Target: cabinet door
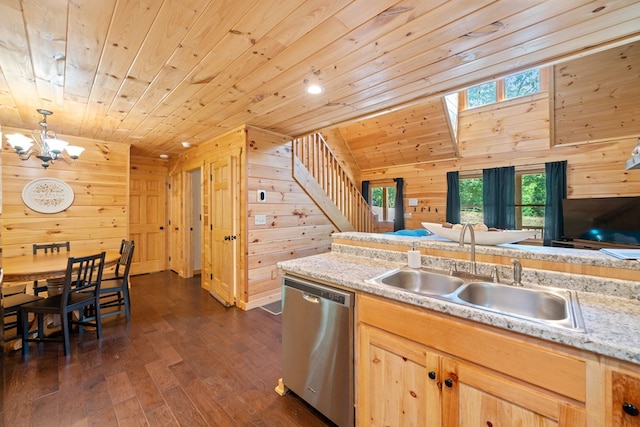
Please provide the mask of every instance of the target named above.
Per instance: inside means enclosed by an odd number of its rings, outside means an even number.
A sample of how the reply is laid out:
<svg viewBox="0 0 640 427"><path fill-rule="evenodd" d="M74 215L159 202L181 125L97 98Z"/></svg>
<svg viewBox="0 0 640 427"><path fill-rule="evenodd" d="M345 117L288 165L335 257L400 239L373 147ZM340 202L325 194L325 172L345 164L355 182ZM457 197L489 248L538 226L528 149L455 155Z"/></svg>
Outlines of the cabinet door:
<svg viewBox="0 0 640 427"><path fill-rule="evenodd" d="M548 427L572 427L585 426L585 418L584 409L573 405L536 387L525 384L477 367L450 359L444 358L442 362L443 368L443 426L455 427L476 426L495 426Z"/></svg>
<svg viewBox="0 0 640 427"><path fill-rule="evenodd" d="M640 406L640 377L627 374L613 370L611 373L612 389L612 427L640 427L640 414L638 413Z"/></svg>
<svg viewBox="0 0 640 427"><path fill-rule="evenodd" d="M433 376L439 372L440 357L432 354L428 355L424 346L361 323L359 330L359 356L356 368L357 375L356 418L358 426L440 426L441 401L437 378L429 379L429 372L434 372Z"/></svg>

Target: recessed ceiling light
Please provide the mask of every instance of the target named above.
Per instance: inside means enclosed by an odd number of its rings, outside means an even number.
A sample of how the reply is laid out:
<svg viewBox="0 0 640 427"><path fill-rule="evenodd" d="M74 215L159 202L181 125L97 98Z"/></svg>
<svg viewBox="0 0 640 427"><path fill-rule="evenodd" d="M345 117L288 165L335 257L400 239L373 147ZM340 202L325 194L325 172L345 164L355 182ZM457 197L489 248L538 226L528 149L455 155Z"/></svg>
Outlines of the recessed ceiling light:
<svg viewBox="0 0 640 427"><path fill-rule="evenodd" d="M160 156L159 157L163 159L167 159L170 157L166 154L160 154Z"/></svg>
<svg viewBox="0 0 640 427"><path fill-rule="evenodd" d="M323 90L321 86L317 85L311 85L307 88L307 92L311 94L319 94L323 92Z"/></svg>
<svg viewBox="0 0 640 427"><path fill-rule="evenodd" d="M185 148L189 148L191 145L191 143L187 141L183 141L182 143L181 141L181 145Z"/></svg>

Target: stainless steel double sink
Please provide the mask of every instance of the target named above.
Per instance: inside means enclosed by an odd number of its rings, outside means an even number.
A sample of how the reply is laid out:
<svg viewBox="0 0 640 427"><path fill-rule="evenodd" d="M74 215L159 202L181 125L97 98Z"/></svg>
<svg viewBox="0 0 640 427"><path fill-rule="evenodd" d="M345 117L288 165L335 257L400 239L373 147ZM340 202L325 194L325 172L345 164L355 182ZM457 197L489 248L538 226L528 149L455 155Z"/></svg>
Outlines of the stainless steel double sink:
<svg viewBox="0 0 640 427"><path fill-rule="evenodd" d="M399 268L390 271L367 281L371 283L400 289L410 292L484 310L556 327L585 332L584 324L576 293L572 291L554 288L525 288L478 280L478 278L471 276L463 278L441 272L422 269Z"/></svg>

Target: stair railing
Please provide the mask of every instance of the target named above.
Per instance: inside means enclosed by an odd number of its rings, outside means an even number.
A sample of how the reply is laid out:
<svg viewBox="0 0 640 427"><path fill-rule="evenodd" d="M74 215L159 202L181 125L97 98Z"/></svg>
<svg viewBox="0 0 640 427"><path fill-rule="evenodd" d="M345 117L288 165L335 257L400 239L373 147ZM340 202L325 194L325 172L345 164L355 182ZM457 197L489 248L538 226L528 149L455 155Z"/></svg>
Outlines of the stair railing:
<svg viewBox="0 0 640 427"><path fill-rule="evenodd" d="M292 140L292 146L294 158L294 168L301 164L305 167L318 184L356 231L375 232L377 228L377 220L371 209L358 188L352 181L320 133L315 133ZM296 170L293 175L296 176Z"/></svg>

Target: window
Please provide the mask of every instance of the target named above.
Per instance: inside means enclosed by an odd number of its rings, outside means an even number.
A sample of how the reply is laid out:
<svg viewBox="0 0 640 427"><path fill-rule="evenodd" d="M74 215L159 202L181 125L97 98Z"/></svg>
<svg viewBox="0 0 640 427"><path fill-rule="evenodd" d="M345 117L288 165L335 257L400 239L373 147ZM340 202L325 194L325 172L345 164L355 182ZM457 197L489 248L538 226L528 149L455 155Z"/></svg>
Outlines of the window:
<svg viewBox="0 0 640 427"><path fill-rule="evenodd" d="M511 75L498 80L481 84L470 88L464 92L462 97L465 101L465 108L473 108L536 93L541 92L546 70L535 69Z"/></svg>
<svg viewBox="0 0 640 427"><path fill-rule="evenodd" d="M459 179L460 203L460 219L461 223L483 223L483 196L482 177L469 177Z"/></svg>
<svg viewBox="0 0 640 427"><path fill-rule="evenodd" d="M539 237L542 238L542 231L544 227L546 192L546 174L542 172L528 171L530 172L516 172L516 192L515 199L516 221L516 228L528 230L534 229L541 231Z"/></svg>
<svg viewBox="0 0 640 427"><path fill-rule="evenodd" d="M371 204L374 215L375 213L379 221L384 221L393 222L395 218L395 199L396 189L395 184L381 184L375 185L371 184Z"/></svg>
<svg viewBox="0 0 640 427"><path fill-rule="evenodd" d="M495 103L497 102L497 82L492 82L479 85L471 88L467 90L467 107L470 108L478 107L484 105Z"/></svg>
<svg viewBox="0 0 640 427"><path fill-rule="evenodd" d="M538 69L536 69L508 76L504 79L505 99L510 99L531 94L538 93L540 90L540 74Z"/></svg>
<svg viewBox="0 0 640 427"><path fill-rule="evenodd" d="M515 203L516 229L530 230L532 229L541 231L536 237L542 239L542 233L544 226L544 217L546 194L546 175L544 171L534 169L516 170L516 186ZM459 180L460 202L460 223L484 223L483 208L483 180L480 173L466 175Z"/></svg>

